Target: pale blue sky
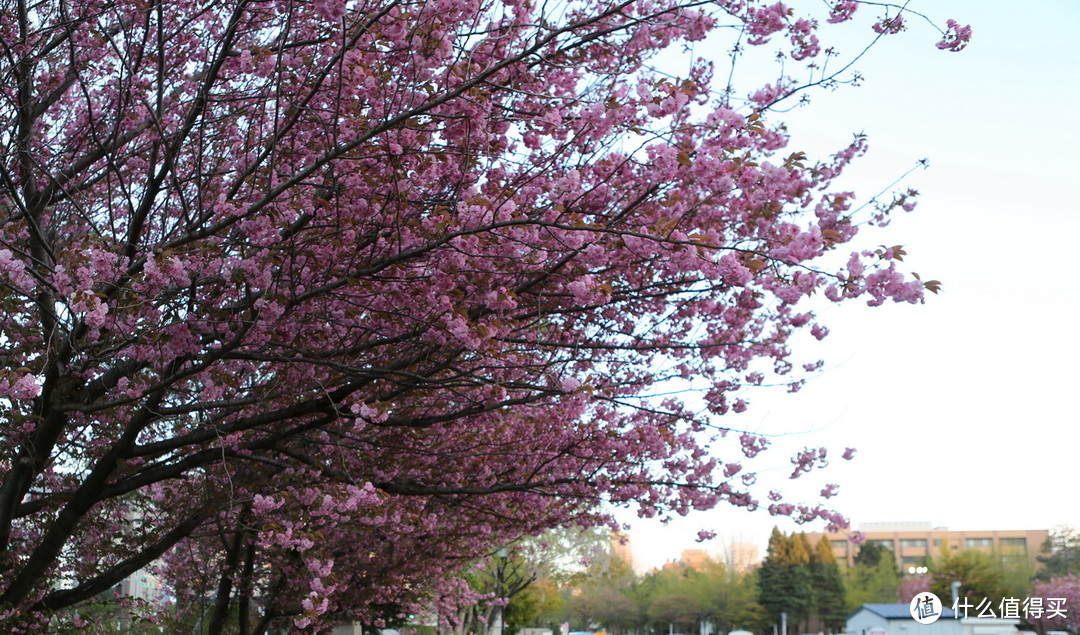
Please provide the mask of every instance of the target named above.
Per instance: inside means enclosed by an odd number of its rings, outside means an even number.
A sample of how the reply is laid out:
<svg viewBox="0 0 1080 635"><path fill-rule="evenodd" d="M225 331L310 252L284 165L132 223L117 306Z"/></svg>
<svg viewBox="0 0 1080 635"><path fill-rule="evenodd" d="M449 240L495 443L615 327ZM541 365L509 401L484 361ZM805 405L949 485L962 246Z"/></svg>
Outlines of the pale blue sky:
<svg viewBox="0 0 1080 635"><path fill-rule="evenodd" d="M792 147L822 153L838 148L857 130L869 134L871 152L850 171L847 186L868 197L925 156L931 169L915 173L907 183L923 192L919 209L863 236L865 246L905 244L911 269L944 283L944 291L921 306L839 307L827 319L833 334L805 355L826 357L826 371L797 394L758 395L748 412L725 421L728 425L779 434L769 462L785 482L790 451L809 445L860 449L856 460L813 475L805 488L814 493L826 482L841 483L834 504L856 522L920 520L956 529L1052 528L1062 523L1080 527L1080 503L1075 494L1080 454L1080 415L1073 401L1080 390L1078 316L1080 312L1080 205L1073 189L1080 180L1080 129L1075 112L1080 100L1080 50L1073 43L1080 28L1080 1L1052 0L1024 4L970 0L915 0L909 5L944 23L948 17L973 26L975 37L966 51L948 54L934 49L935 31L913 19L909 31L886 39L856 66L866 78L861 87L814 94L813 104L784 115L794 136ZM776 518L727 508L678 521L662 531L650 523L636 523L633 540L639 561L657 565L691 547L699 527L763 545ZM864 25L842 29L842 50L854 52L873 35ZM863 19L876 15L876 6L860 8ZM721 540L703 547L719 550Z"/></svg>

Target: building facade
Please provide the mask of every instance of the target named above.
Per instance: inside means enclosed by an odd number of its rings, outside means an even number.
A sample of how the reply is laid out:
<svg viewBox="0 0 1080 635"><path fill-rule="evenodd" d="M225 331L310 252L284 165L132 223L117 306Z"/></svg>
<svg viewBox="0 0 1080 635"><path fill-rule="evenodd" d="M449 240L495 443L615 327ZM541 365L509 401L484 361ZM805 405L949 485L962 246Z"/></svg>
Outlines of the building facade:
<svg viewBox="0 0 1080 635"><path fill-rule="evenodd" d="M743 542L734 542L730 544L729 555L729 563L734 569L740 573L745 573L755 568L760 564L759 549L757 545L753 543Z"/></svg>
<svg viewBox="0 0 1080 635"><path fill-rule="evenodd" d="M953 531L943 527L934 527L928 522L906 523L867 523L860 526L866 542L873 542L889 548L896 557L897 566L903 571L918 565L928 556L932 558L937 557L944 551L977 550L997 555L1004 560L1027 561L1033 569L1038 565L1037 557L1049 536L1049 530L1015 530ZM830 541L834 555L838 561L853 565L859 546L851 542L846 534L818 533L807 533L807 537L813 545L823 536Z"/></svg>
<svg viewBox="0 0 1080 635"><path fill-rule="evenodd" d="M633 568L633 554L630 535L624 532L618 531L612 531L610 537L609 543L612 556L625 562L628 568Z"/></svg>

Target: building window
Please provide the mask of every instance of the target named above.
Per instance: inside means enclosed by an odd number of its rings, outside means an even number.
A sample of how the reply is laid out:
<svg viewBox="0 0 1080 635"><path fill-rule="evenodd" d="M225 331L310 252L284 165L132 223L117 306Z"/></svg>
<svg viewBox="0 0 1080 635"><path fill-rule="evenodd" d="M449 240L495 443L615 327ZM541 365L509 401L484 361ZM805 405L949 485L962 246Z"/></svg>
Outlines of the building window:
<svg viewBox="0 0 1080 635"><path fill-rule="evenodd" d="M840 540L833 540L835 541L830 541L832 549L835 555L843 556L847 556L847 551L848 541Z"/></svg>
<svg viewBox="0 0 1080 635"><path fill-rule="evenodd" d="M927 539L900 539L900 548L921 548L925 549L927 546Z"/></svg>
<svg viewBox="0 0 1080 635"><path fill-rule="evenodd" d="M895 552L894 540L890 539L875 539L867 541L889 549L890 550Z"/></svg>
<svg viewBox="0 0 1080 635"><path fill-rule="evenodd" d="M973 548L987 548L993 546L993 538L967 538L965 542L966 547L970 549Z"/></svg>
<svg viewBox="0 0 1080 635"><path fill-rule="evenodd" d="M1003 553L1027 553L1027 545L1026 538L1022 537L1008 537L1006 538L1000 538L999 541L1000 547Z"/></svg>

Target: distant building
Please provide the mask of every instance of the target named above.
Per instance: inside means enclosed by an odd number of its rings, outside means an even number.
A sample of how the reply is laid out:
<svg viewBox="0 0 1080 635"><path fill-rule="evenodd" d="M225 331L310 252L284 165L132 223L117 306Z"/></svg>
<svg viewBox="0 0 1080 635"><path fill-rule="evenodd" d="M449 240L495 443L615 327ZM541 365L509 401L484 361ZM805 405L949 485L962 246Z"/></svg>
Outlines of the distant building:
<svg viewBox="0 0 1080 635"><path fill-rule="evenodd" d="M703 570L711 564L724 563L724 566L729 567L740 573L748 572L759 565L758 552L758 547L751 543L733 543L726 559L719 559L709 554L705 549L684 549L677 560L670 561L662 566L666 569L686 569Z"/></svg>
<svg viewBox="0 0 1080 635"><path fill-rule="evenodd" d="M614 531L611 533L610 546L612 556L625 562L628 567L632 569L633 565L633 559L630 535L624 532Z"/></svg>
<svg viewBox="0 0 1080 635"><path fill-rule="evenodd" d="M713 561L704 549L688 549L682 551L680 558L680 564L688 568L698 570L704 569L707 564Z"/></svg>
<svg viewBox="0 0 1080 635"><path fill-rule="evenodd" d="M730 545L730 566L736 571L743 573L747 572L754 568L760 563L759 556L759 549L756 544L743 542L735 542Z"/></svg>
<svg viewBox="0 0 1080 635"><path fill-rule="evenodd" d="M937 557L943 549L952 550L978 550L995 554L1006 560L1028 561L1033 568L1037 565L1037 557L1043 544L1049 537L1049 530L951 531L943 527L934 527L928 522L904 522L900 523L866 523L860 526L860 531L864 534L866 542L872 542L888 547L896 556L897 565L902 571L919 564L926 556ZM837 560L852 565L859 547L849 541L846 533L807 533L807 537L813 545L823 536L829 540Z"/></svg>
<svg viewBox="0 0 1080 635"><path fill-rule="evenodd" d="M107 593L123 595L145 601L152 604L162 604L170 602L175 599L166 596L161 579L152 572L155 566L161 564L160 559L155 561L127 576L111 588ZM131 532L141 529L144 511L133 506L124 513L124 520Z"/></svg>
<svg viewBox="0 0 1080 635"><path fill-rule="evenodd" d="M688 569L699 570L704 570L711 563L717 562L714 558L710 557L706 551L701 549L686 549L681 552L679 559L666 562L662 568L666 570L684 570Z"/></svg>
<svg viewBox="0 0 1080 635"><path fill-rule="evenodd" d="M123 579L117 587L120 594L143 600L152 603L161 603L164 599L164 595L161 580L148 569L143 568Z"/></svg>
<svg viewBox="0 0 1080 635"><path fill-rule="evenodd" d="M961 617L957 618L951 608L941 608L941 617L931 624L920 624L912 617L908 604L864 604L847 619L846 632L850 635L1018 635L1017 626L1021 620L1016 619Z"/></svg>

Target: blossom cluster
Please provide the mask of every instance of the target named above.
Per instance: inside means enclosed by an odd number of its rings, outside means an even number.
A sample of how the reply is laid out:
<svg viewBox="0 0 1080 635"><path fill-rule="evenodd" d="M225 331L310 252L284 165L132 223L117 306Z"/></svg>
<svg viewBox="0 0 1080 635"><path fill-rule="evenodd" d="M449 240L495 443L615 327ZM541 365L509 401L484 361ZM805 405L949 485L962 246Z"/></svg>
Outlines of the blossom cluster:
<svg viewBox="0 0 1080 635"><path fill-rule="evenodd" d="M319 630L344 611L375 625L422 604L447 614L477 596L462 581L468 558L556 525L612 525L611 505L663 518L726 504L844 528L844 516L819 504L759 495L752 461L770 446L765 435L729 432L728 418L749 410L754 387L777 381L793 392L820 366L791 350L801 332L822 339L830 331L806 305L809 300L919 303L929 285L904 272L900 250L858 248L859 229L913 203L902 195L868 220L836 181L867 146L863 137L819 158L791 151L784 124L768 108L803 88L792 78L762 78L745 103L718 89L713 64L697 60L676 77L655 71L658 54L734 25L742 41L756 47L778 39L790 63L815 69L825 25L849 20L858 3L834 2L819 17L776 3L651 1L573 3L558 17L527 0L436 0L406 5L379 0L231 3L46 0L0 15L1 76L0 121L17 122L18 134L0 135L0 339L4 346L0 376L0 628L28 630L47 612L89 601L133 569L153 566L180 608L212 605L206 629L222 631L234 616L246 630ZM666 391L675 380L707 385L705 410ZM814 447L793 457L793 478L826 465L827 450ZM942 49L963 49L971 29L950 21ZM882 33L900 29L900 15L877 24Z"/></svg>

